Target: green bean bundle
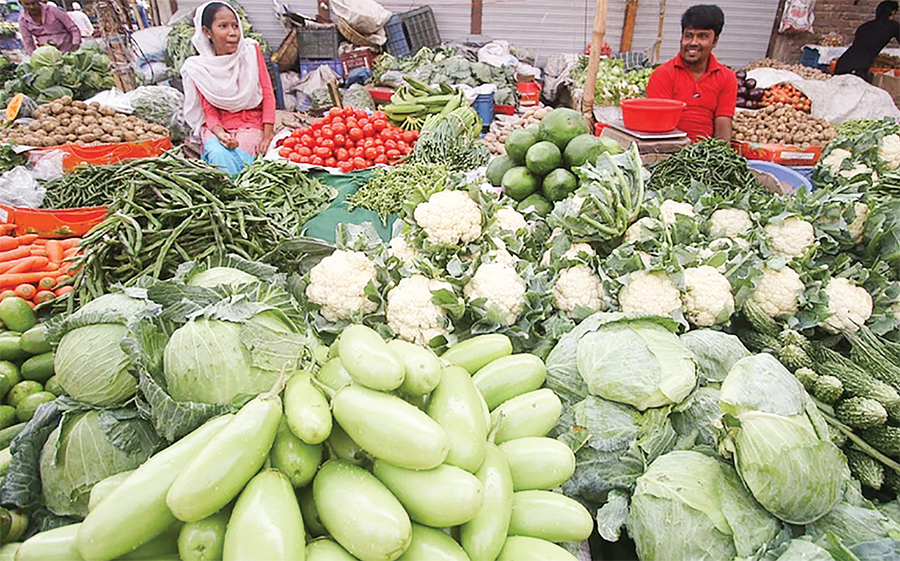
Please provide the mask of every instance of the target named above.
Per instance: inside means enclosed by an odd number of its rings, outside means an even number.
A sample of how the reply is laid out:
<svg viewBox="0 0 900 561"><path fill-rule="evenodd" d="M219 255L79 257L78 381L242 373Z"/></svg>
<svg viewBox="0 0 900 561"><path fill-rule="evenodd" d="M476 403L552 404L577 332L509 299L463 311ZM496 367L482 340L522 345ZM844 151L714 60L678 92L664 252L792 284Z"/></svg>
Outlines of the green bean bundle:
<svg viewBox="0 0 900 561"><path fill-rule="evenodd" d="M726 140L714 139L706 139L685 147L674 155L661 161L651 169L650 188L669 196L676 196L687 192L691 187L692 180L702 183L712 194L726 198L735 193L766 193L765 189L749 169L746 160L734 151Z"/></svg>

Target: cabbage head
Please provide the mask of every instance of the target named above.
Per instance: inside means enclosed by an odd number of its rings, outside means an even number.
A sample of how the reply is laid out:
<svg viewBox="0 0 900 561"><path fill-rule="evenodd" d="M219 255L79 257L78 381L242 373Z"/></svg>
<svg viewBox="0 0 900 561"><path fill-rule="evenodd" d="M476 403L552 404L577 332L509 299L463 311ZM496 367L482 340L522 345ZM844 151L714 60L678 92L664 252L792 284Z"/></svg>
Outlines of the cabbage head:
<svg viewBox="0 0 900 561"><path fill-rule="evenodd" d="M223 405L228 405L240 396L254 396L271 389L284 365L294 366L300 358L293 345L284 346L284 355L265 347L270 342L277 349L276 337L280 334L289 337L295 336L288 326L278 318L275 312L267 311L256 315L243 323L211 319L196 319L185 324L174 332L166 345L164 353L164 374L169 394L174 400Z"/></svg>
<svg viewBox="0 0 900 561"><path fill-rule="evenodd" d="M848 474L845 457L830 439L824 419L800 383L779 361L769 354L758 354L739 360L732 368L721 387L720 408L726 429L719 443L722 452L733 456L736 469L744 483L759 503L778 518L793 524L809 524L826 514L839 500Z"/></svg>
<svg viewBox="0 0 900 561"><path fill-rule="evenodd" d="M605 324L595 331L585 334L577 343L577 360L578 370L587 385L590 392L605 399L631 405L642 411L648 408L680 403L694 388L698 380L692 354L670 330L650 321L630 321Z"/></svg>
<svg viewBox="0 0 900 561"><path fill-rule="evenodd" d="M126 326L109 323L100 323L77 328L63 335L55 354L54 365L59 384L68 395L82 402L97 406L109 406L122 404L135 395L137 379L129 370L132 362L122 349L121 343L128 333Z"/></svg>
<svg viewBox="0 0 900 561"><path fill-rule="evenodd" d="M51 434L41 450L40 461L40 473L45 506L58 515L82 517L87 516L90 492L94 484L112 475L134 469L148 459L153 447L149 441L143 446L129 446L128 452L112 444L101 425L101 412L94 410L68 414ZM148 422L139 420L131 420L127 423L145 424L146 434L153 434Z"/></svg>
<svg viewBox="0 0 900 561"><path fill-rule="evenodd" d="M629 535L634 539L638 556L643 561L668 561L678 559L697 561L718 561L740 557L749 557L778 534L781 527L779 521L764 510L745 489L731 466L715 458L693 451L674 451L657 458L637 481L633 495L627 525Z"/></svg>
<svg viewBox="0 0 900 561"><path fill-rule="evenodd" d="M61 52L55 47L51 45L47 45L36 48L33 52L30 59L30 63L33 69L46 68L54 68L60 65L63 57Z"/></svg>
<svg viewBox="0 0 900 561"><path fill-rule="evenodd" d="M711 382L720 382L725 379L732 367L737 361L750 355L750 353L737 336L711 329L694 329L683 334L679 337L681 341L693 354L700 375L703 379L700 383Z"/></svg>
<svg viewBox="0 0 900 561"><path fill-rule="evenodd" d="M213 287L221 285L236 287L240 285L259 281L260 279L250 274L235 268L229 267L212 267L191 277L187 284L193 286Z"/></svg>
<svg viewBox="0 0 900 561"><path fill-rule="evenodd" d="M741 478L754 497L770 512L786 522L801 525L813 522L829 512L841 498L841 491L846 479L845 457L831 441L821 439L805 414L787 417L766 412L746 412L739 417L740 426L734 437L734 463Z"/></svg>

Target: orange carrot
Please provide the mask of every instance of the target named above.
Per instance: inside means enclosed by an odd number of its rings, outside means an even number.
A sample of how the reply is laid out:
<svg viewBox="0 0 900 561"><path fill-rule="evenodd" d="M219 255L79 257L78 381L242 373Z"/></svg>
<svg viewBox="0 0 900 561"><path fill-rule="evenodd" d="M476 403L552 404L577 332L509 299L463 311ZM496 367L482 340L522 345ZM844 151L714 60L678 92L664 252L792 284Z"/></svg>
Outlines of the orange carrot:
<svg viewBox="0 0 900 561"><path fill-rule="evenodd" d="M19 245L15 238L8 236L0 236L0 251L8 251L17 248Z"/></svg>
<svg viewBox="0 0 900 561"><path fill-rule="evenodd" d="M48 239L39 237L39 238L34 241L31 245L36 246L42 246L46 245L46 242L49 241Z"/></svg>
<svg viewBox="0 0 900 561"><path fill-rule="evenodd" d="M53 300L57 297L54 292L49 290L41 290L37 291L32 300L37 304L42 304Z"/></svg>
<svg viewBox="0 0 900 561"><path fill-rule="evenodd" d="M44 247L35 246L31 245L32 246L27 246L32 255L42 256L47 257L48 253Z"/></svg>
<svg viewBox="0 0 900 561"><path fill-rule="evenodd" d="M40 280L38 284L38 288L44 290L51 290L57 284L57 280L52 277L45 277Z"/></svg>
<svg viewBox="0 0 900 561"><path fill-rule="evenodd" d="M49 271L55 271L59 269L59 265L51 262L47 262L49 263L43 267L39 269L34 269L36 270Z"/></svg>
<svg viewBox="0 0 900 561"><path fill-rule="evenodd" d="M72 292L73 288L71 285L67 285L59 288L54 291L54 292L58 298L59 297L69 293L70 292Z"/></svg>
<svg viewBox="0 0 900 561"><path fill-rule="evenodd" d="M24 273L34 271L41 269L47 265L49 261L46 257L36 256L32 256L32 257L24 259L7 271L5 272L8 274Z"/></svg>
<svg viewBox="0 0 900 561"><path fill-rule="evenodd" d="M11 233L15 230L16 226L15 224L4 223L0 223L0 233L7 234Z"/></svg>
<svg viewBox="0 0 900 561"><path fill-rule="evenodd" d="M72 248L80 244L81 238L74 237L76 238L70 238L59 240L60 244L64 250Z"/></svg>
<svg viewBox="0 0 900 561"><path fill-rule="evenodd" d="M8 297L11 297L16 296L14 291L12 290L2 290L4 291L0 291L0 301Z"/></svg>
<svg viewBox="0 0 900 561"><path fill-rule="evenodd" d="M18 236L15 238L19 243L19 245L28 245L32 243L40 237L36 234L27 234L25 235Z"/></svg>
<svg viewBox="0 0 900 561"><path fill-rule="evenodd" d="M45 272L34 272L10 274L0 274L0 286L5 287L13 286L14 287L26 283L38 282L43 278L48 277L53 277L61 275L62 271Z"/></svg>
<svg viewBox="0 0 900 561"><path fill-rule="evenodd" d="M80 248L76 247L70 247L72 248L65 249L63 252L63 259L66 259L76 255L80 253Z"/></svg>
<svg viewBox="0 0 900 561"><path fill-rule="evenodd" d="M47 255L50 261L57 264L61 262L63 258L64 251L59 241L50 239L52 240L47 240L45 247Z"/></svg>
<svg viewBox="0 0 900 561"><path fill-rule="evenodd" d="M19 247L12 250L0 252L0 262L4 262L25 257L31 256L30 250L26 247Z"/></svg>
<svg viewBox="0 0 900 561"><path fill-rule="evenodd" d="M31 300L34 296L36 294L37 290L33 285L29 284L19 284L14 290L15 294L20 297L26 300Z"/></svg>
<svg viewBox="0 0 900 561"><path fill-rule="evenodd" d="M30 260L33 256L29 255L29 256L3 262L0 262L0 274L6 273L13 267L26 260Z"/></svg>

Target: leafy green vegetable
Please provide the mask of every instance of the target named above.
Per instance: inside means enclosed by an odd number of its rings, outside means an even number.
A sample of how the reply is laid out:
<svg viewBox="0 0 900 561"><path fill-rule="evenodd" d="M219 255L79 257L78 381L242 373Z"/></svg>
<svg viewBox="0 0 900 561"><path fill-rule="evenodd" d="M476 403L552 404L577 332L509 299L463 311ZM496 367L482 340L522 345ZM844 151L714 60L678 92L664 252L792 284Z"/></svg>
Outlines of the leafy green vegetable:
<svg viewBox="0 0 900 561"><path fill-rule="evenodd" d="M631 70L626 72L623 61L613 58L600 58L596 81L595 98L595 103L599 105L617 105L621 100L644 97L652 69L648 68ZM583 89L586 80L589 57L582 55L571 73L575 86Z"/></svg>
<svg viewBox="0 0 900 561"><path fill-rule="evenodd" d="M747 357L750 353L737 336L710 329L695 329L682 334L680 338L683 345L692 352L702 383L723 381L734 364L741 359Z"/></svg>
<svg viewBox="0 0 900 561"><path fill-rule="evenodd" d="M35 49L30 58L30 62L35 69L52 68L58 65L62 60L62 54L55 46L49 45L45 45Z"/></svg>
<svg viewBox="0 0 900 561"><path fill-rule="evenodd" d="M430 188L441 188L446 181L448 173L447 168L440 164L432 163L408 163L389 169L377 168L368 182L354 193L345 199L351 211L359 207L377 212L381 218L383 223L387 224L387 216L400 214L404 203L418 185L426 185Z"/></svg>
<svg viewBox="0 0 900 561"><path fill-rule="evenodd" d="M88 99L99 91L109 89L115 85L109 57L96 50L85 47L73 53L60 53L55 47L45 46L36 50L29 62L21 63L16 70L16 78L5 82L3 91L0 96L4 101L18 93L22 93L41 103L46 103L67 95L79 100ZM39 50L41 55L35 57Z"/></svg>

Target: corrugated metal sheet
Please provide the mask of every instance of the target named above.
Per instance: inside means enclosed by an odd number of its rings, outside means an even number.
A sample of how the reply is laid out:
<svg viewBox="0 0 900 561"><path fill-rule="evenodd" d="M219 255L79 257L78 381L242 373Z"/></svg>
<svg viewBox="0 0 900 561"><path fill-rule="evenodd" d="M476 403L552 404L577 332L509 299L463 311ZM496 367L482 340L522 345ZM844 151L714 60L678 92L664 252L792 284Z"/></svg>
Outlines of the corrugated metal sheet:
<svg viewBox="0 0 900 561"><path fill-rule="evenodd" d="M542 64L550 54L581 52L590 41L594 15L595 0L484 0L483 17L483 34L496 39L503 39L536 53ZM726 12L726 25L715 52L720 61L736 68L765 55L779 0L717 0L717 4ZM469 0L385 1L381 5L395 13L401 13L424 5L432 6L442 39L446 41L465 37L470 31L471 4ZM273 0L240 0L254 26L275 49L286 34L275 15ZM700 0L667 0L660 60L667 60L676 54L679 46L681 13ZM633 41L633 50L650 49L656 40L660 5L658 0L640 0ZM609 0L606 40L617 51L620 41L625 9L625 0ZM294 11L312 16L316 14L316 0L294 0L282 3ZM194 7L202 4L202 0L180 0L179 7Z"/></svg>

